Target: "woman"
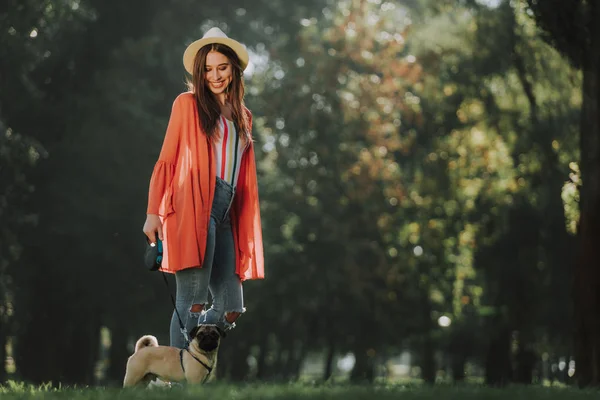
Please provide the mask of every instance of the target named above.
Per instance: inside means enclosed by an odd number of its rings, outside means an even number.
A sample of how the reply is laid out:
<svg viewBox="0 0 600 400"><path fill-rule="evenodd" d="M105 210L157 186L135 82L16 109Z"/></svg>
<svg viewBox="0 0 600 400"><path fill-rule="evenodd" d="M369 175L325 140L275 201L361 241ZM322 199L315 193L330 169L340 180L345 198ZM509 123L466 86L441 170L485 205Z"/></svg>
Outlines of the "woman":
<svg viewBox="0 0 600 400"><path fill-rule="evenodd" d="M242 281L264 278L262 236L254 149L251 134L252 115L244 105L243 71L249 62L248 53L240 43L228 37L218 28L212 28L200 39L189 45L183 56L184 66L190 75L189 92L182 93L175 99L162 148L150 181L147 215L143 230L151 242L163 241L164 252L161 271L175 274L177 288L176 307L188 332L199 323L216 324L225 330L233 329L235 320L244 312ZM171 346L183 348L185 343L175 311L171 320L170 332ZM206 310L209 290L212 298L212 306Z"/></svg>

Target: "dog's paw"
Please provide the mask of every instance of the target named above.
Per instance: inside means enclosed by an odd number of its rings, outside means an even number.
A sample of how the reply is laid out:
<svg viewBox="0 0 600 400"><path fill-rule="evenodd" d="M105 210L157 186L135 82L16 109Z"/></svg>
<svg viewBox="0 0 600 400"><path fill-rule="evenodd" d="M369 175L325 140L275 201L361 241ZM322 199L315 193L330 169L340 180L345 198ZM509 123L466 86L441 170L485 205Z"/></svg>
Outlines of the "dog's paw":
<svg viewBox="0 0 600 400"><path fill-rule="evenodd" d="M148 389L160 389L171 388L172 386L171 382L163 381L161 379L157 378L157 379L150 381L148 385L147 386Z"/></svg>

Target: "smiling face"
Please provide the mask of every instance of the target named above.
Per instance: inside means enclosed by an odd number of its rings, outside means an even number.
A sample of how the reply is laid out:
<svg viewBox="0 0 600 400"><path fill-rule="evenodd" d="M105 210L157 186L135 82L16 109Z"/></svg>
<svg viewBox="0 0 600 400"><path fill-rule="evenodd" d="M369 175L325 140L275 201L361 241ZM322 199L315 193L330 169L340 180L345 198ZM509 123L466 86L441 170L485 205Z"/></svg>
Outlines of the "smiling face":
<svg viewBox="0 0 600 400"><path fill-rule="evenodd" d="M218 135L218 124L223 105L229 103L233 118L240 128L240 132L248 136L250 131L243 100L245 91L243 77L243 73L238 56L230 47L216 43L204 45L195 56L192 77L188 82L188 88L194 95L200 115L200 122L201 128L208 136L212 136L216 131ZM249 141L249 137L242 139Z"/></svg>
<svg viewBox="0 0 600 400"><path fill-rule="evenodd" d="M206 57L205 70L204 68L205 83L211 92L217 97L224 100L224 95L227 88L231 83L233 78L232 67L231 63L225 55L216 51L210 51Z"/></svg>

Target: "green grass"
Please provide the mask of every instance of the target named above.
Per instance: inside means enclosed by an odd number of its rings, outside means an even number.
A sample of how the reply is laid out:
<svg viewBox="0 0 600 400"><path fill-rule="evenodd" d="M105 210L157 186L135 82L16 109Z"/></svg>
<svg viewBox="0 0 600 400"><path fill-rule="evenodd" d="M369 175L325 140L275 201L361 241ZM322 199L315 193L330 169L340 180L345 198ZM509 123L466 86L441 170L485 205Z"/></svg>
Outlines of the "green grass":
<svg viewBox="0 0 600 400"><path fill-rule="evenodd" d="M36 387L9 382L6 386L0 386L0 400L21 399L70 399L75 400L104 399L108 400L119 399L129 400L138 399L150 400L157 399L220 399L243 400L268 399L289 400L293 399L330 400L441 400L473 400L477 399L504 400L561 400L600 399L600 390L581 390L572 388L538 387L511 387L504 389L494 389L475 386L452 387L448 386L423 387L417 386L365 386L327 385L315 386L295 384L286 385L262 384L229 384L217 383L204 386L146 390L138 389L66 388L55 389L48 386Z"/></svg>

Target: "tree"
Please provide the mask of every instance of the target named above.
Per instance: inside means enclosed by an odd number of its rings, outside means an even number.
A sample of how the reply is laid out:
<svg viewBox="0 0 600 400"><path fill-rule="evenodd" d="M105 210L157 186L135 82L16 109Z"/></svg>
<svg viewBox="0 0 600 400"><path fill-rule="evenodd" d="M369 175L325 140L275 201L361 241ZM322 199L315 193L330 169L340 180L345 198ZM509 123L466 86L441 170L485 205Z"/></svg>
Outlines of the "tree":
<svg viewBox="0 0 600 400"><path fill-rule="evenodd" d="M387 346L399 346L412 327L408 302L403 300L410 292L404 260L398 254L392 215L400 208L399 200L403 195L402 172L395 158L409 146L411 141L398 134L401 111L406 110L405 119L418 118L402 99L408 85L418 79L420 66L404 54L404 41L408 31L404 25L404 10L389 3L376 4L365 1L353 1L326 8L321 19L303 19L304 30L298 37L299 49L279 52L271 68L260 80L265 82L261 104L265 154L263 166L266 174L262 179L268 189L263 197L265 215L282 215L266 222L265 230L269 245L269 258L274 265L275 294L287 312L280 312L279 325L284 329L292 324L305 349L325 352L325 380L331 376L333 358L336 354L352 351L356 358L352 380L374 380L376 360L381 359ZM283 331L275 340L289 353L295 345ZM301 305L287 295L295 286L300 289ZM358 329L358 325L378 327L374 330ZM308 285L297 286L302 282L312 282Z"/></svg>
<svg viewBox="0 0 600 400"><path fill-rule="evenodd" d="M546 34L547 41L556 47L576 67L581 69L583 76L580 132L581 184L579 189L580 213L577 233L578 239L578 256L573 262L573 294L575 318L576 370L576 379L580 386L600 386L600 249L598 245L600 241L600 38L600 28L597 22L600 17L600 2L593 0L556 0L550 1L528 0L527 3L534 14L537 24Z"/></svg>
<svg viewBox="0 0 600 400"><path fill-rule="evenodd" d="M8 246L13 237L20 238L24 251L18 264L10 258L11 280L2 275L2 310L11 309L13 323L2 328L12 327L17 370L20 378L35 382L92 383L101 325L112 331L110 381L120 381L130 341L148 326L159 327L157 335L165 342L170 304L162 282L137 268L143 243L141 234L149 174L160 147L172 99L185 88L180 58L185 45L202 34L205 27L197 22L217 24L250 46L283 38L301 25L292 22L319 10L317 0L290 7L275 1L255 2L252 8L245 8L245 2L223 4L211 8L209 21L206 9L192 1L146 2L83 1L78 3L58 0L45 2L11 1L1 4L2 47L0 61L0 108L3 120L11 131L38 140L50 156L38 163L41 167L30 172L27 191L34 187L36 195L14 216L14 220L38 216L39 224L33 229L21 225L1 242L0 246ZM38 335L40 322L56 336L56 345L42 348L45 353L35 352L27 344ZM22 151L15 146L10 151L10 170L18 178L24 169L16 157ZM152 317L127 318L140 308L153 309ZM66 351L74 342L81 350L77 353ZM7 192L12 206L20 197ZM56 352L70 354L72 358L58 357ZM15 133L10 143L16 143L19 136ZM6 293L14 294L8 302ZM278 37L276 31L287 33ZM39 360L54 360L47 364Z"/></svg>
<svg viewBox="0 0 600 400"><path fill-rule="evenodd" d="M456 378L460 380L466 359L490 366L487 383L496 384L517 380L531 382L532 365L526 353L556 352L569 356L567 323L556 323L569 320L568 303L564 283L569 276L563 261L569 257L571 239L567 233L560 191L578 142L571 137L578 103L569 101L579 88L576 74L553 49L541 41L523 9L505 2L494 8L469 3L467 8L458 7L452 2L434 2L440 9L424 20L418 20L409 45L424 69L422 86L414 93L420 98L424 127L415 127L421 166L424 184L413 186L421 199L421 219L414 219L422 235L436 231L441 239L423 241L423 248L437 256L436 267L424 273L430 278L434 312L453 317L447 336L435 334L433 343L442 346L457 362L453 367ZM489 333L469 337L469 332L483 330ZM511 350L511 343L520 349L515 353ZM440 38L440 30L449 33Z"/></svg>

